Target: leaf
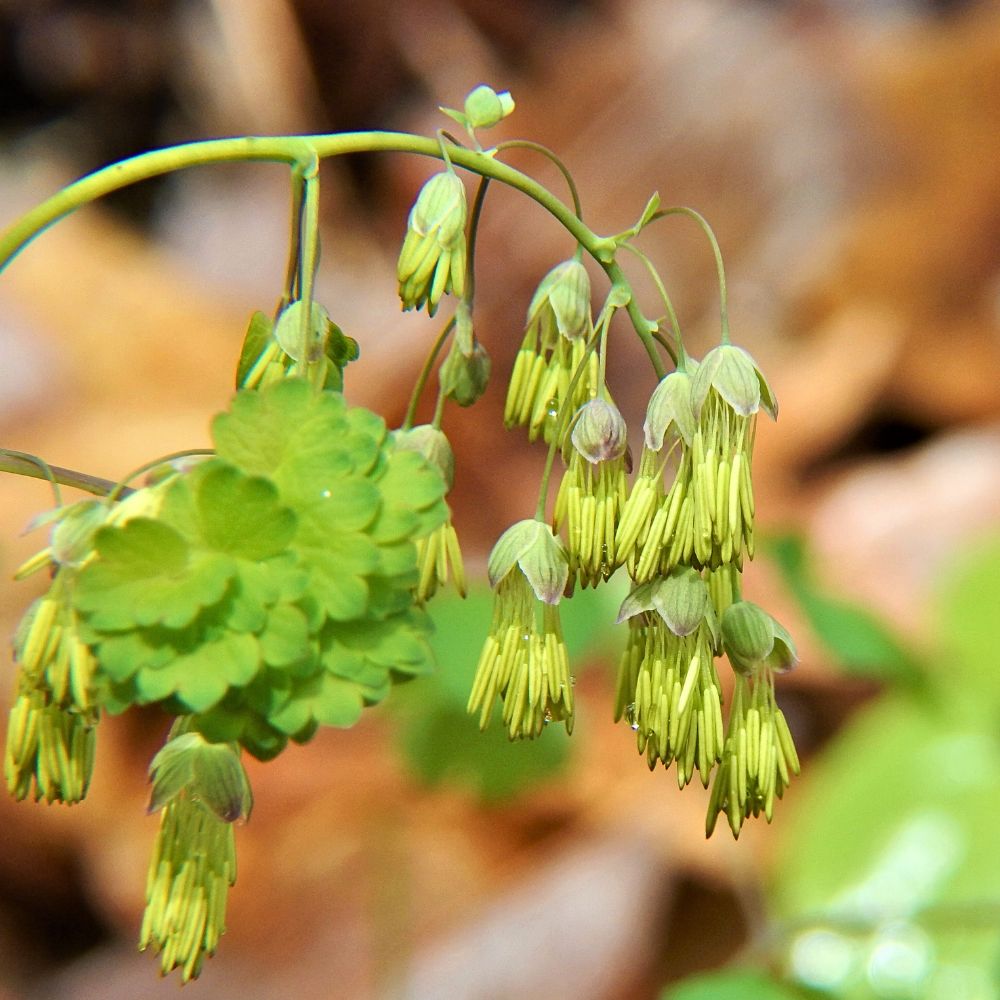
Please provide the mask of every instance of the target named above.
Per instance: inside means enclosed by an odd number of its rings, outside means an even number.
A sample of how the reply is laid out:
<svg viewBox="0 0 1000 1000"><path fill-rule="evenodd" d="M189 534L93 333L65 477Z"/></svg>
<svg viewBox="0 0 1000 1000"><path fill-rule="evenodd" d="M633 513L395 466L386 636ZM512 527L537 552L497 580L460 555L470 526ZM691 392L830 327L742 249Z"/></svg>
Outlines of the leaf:
<svg viewBox="0 0 1000 1000"><path fill-rule="evenodd" d="M1000 747L994 725L918 704L911 696L890 695L855 719L812 767L810 779L786 822L772 894L774 908L798 930L788 936L786 961L803 982L858 1000L876 995L930 998L934 981L986 981L1000 956L1000 939L995 921L982 919L1000 906L1000 871L996 864L996 804L1000 799ZM908 955L905 981L893 983L890 995L880 955L898 955L904 946Z"/></svg>
<svg viewBox="0 0 1000 1000"><path fill-rule="evenodd" d="M796 1000L803 995L794 989L784 985L764 973L747 969L732 969L725 971L692 977L666 989L660 996L660 1000Z"/></svg>
<svg viewBox="0 0 1000 1000"><path fill-rule="evenodd" d="M465 711L481 645L490 623L493 595L484 585L473 586L464 601L451 594L438 595L430 607L435 627L430 643L438 669L417 684L396 690L385 705L398 719L398 746L411 771L430 786L445 785L464 788L486 802L498 802L512 798L559 774L568 764L572 745L562 726L550 727L539 740L510 743L502 727L494 726L481 733L477 721ZM600 589L581 591L560 605L563 632L572 660L581 665L594 656L599 643L607 640L622 588L617 582Z"/></svg>
<svg viewBox="0 0 1000 1000"><path fill-rule="evenodd" d="M180 629L189 624L202 608L221 600L236 572L235 562L223 556L192 553L189 545L175 530L164 523L137 517L121 527L103 527L95 536L97 559L83 568L78 579L74 597L78 610L88 618L91 626L104 631L159 624Z"/></svg>
<svg viewBox="0 0 1000 1000"><path fill-rule="evenodd" d="M288 604L283 604L274 608L268 617L266 626L259 636L260 650L264 662L271 666L278 667L287 666L310 655L313 649L309 639L309 626L305 615L300 609Z"/></svg>
<svg viewBox="0 0 1000 1000"><path fill-rule="evenodd" d="M945 575L938 607L943 653L949 665L949 673L959 683L951 686L951 690L960 691L972 685L976 702L981 709L991 713L1000 701L1000 667L998 663L997 625L1000 618L1000 536L983 539L974 549L963 554L953 569Z"/></svg>
<svg viewBox="0 0 1000 1000"><path fill-rule="evenodd" d="M250 474L263 475L278 483L282 464L291 455L299 458L310 453L349 460L341 449L336 436L343 428L345 404L338 393L317 393L301 379L285 379L258 391L242 391L236 394L228 412L217 415L212 422L212 435L218 456Z"/></svg>
<svg viewBox="0 0 1000 1000"><path fill-rule="evenodd" d="M280 504L276 487L268 480L261 477L248 477L232 466L216 462L197 470L196 486L198 512L200 516L202 537L209 548L240 558L255 561L266 559L283 551L296 533L296 518L293 512Z"/></svg>
<svg viewBox="0 0 1000 1000"><path fill-rule="evenodd" d="M203 712L217 704L231 687L244 687L260 669L260 656L257 641L253 636L230 633L224 633L217 638L203 642L190 652L177 656L164 666L157 668L145 667L137 672L136 687L140 701L155 702L174 695L192 712Z"/></svg>
<svg viewBox="0 0 1000 1000"><path fill-rule="evenodd" d="M348 727L354 724L360 716L363 704L357 685L328 674L322 674L299 685L286 705L279 711L269 716L268 723L286 735L292 735L303 729L312 721L336 727Z"/></svg>
<svg viewBox="0 0 1000 1000"><path fill-rule="evenodd" d="M924 680L924 672L918 660L881 620L861 606L823 594L813 583L808 568L808 558L803 539L797 536L785 535L772 540L767 547L782 574L783 579L817 637L847 672L853 675L917 686Z"/></svg>
<svg viewBox="0 0 1000 1000"><path fill-rule="evenodd" d="M236 376L236 387L241 388L251 370L271 340L273 329L273 324L270 318L264 313L258 310L253 313L247 329L238 362Z"/></svg>

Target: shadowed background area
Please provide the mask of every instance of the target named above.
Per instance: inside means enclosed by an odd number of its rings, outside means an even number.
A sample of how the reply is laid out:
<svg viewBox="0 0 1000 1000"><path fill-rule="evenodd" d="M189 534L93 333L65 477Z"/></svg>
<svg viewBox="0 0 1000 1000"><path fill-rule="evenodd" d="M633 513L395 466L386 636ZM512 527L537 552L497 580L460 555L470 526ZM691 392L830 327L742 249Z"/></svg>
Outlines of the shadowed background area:
<svg viewBox="0 0 1000 1000"><path fill-rule="evenodd" d="M392 128L432 134L478 82L512 90L518 107L488 138L534 138L557 151L576 177L590 227L611 234L633 223L651 193L696 208L713 223L727 263L733 336L765 369L782 407L778 424L759 424L755 473L761 531L779 539L747 571L747 596L773 609L798 638L802 663L778 688L805 763L771 827L752 822L735 845L724 830L704 841L705 794L642 766L627 726L611 724L614 667L624 639L612 624L622 592L580 595L567 615L581 709L573 737L510 747L495 731L480 737L460 709L490 613L487 595L434 603L441 675L399 691L350 731L325 731L266 766L250 761L256 811L236 836L241 867L220 952L186 991L195 997L656 998L667 985L739 958L772 971L789 991L731 994L781 998L811 987L837 997L1000 998L1000 880L987 836L1000 799L998 662L990 642L1000 596L1000 499L1000 14L996 3L671 0L430 0L419 3L232 0L0 3L0 226L85 172L155 146L224 135ZM271 312L281 291L288 237L288 171L275 165L199 168L123 190L48 230L0 276L0 445L114 480L157 455L208 444L208 418L227 404L245 324L254 308ZM135 946L154 819L146 815L146 768L169 723L154 711L104 721L89 800L73 810L0 800L0 1000L154 997L176 989ZM573 252L572 240L530 200L492 186L477 246L476 332L493 357L493 384L474 410L445 413L458 467L451 500L471 575L482 578L489 546L512 520L532 514L544 453L501 425L504 391L530 297L541 275ZM411 200L434 166L416 157L369 155L323 164L323 253L317 295L362 353L347 372L346 395L397 425L440 321L399 312L394 264ZM691 220L670 217L642 234L675 302L691 353L701 355L718 340L718 296L712 252ZM41 583L11 583L12 571L45 541L21 530L50 500L43 483L6 477L0 485L0 628L8 636ZM608 378L637 448L654 375L625 323L615 326ZM957 692L946 720L909 713L913 663ZM562 177L540 156L514 149L507 158L565 197ZM653 286L629 263L647 315L661 312ZM5 649L0 691L9 699L14 672ZM593 269L598 305L606 285Z"/></svg>

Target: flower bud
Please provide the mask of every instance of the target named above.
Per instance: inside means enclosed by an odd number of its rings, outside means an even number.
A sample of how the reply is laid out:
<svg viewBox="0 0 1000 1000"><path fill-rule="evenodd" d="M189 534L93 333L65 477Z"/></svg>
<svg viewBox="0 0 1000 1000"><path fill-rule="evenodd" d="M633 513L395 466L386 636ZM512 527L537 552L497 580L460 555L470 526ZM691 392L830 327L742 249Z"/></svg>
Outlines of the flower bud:
<svg viewBox="0 0 1000 1000"><path fill-rule="evenodd" d="M483 346L476 341L468 353L462 350L457 340L452 346L439 371L439 377L444 395L464 407L473 405L486 391L491 370L491 359Z"/></svg>
<svg viewBox="0 0 1000 1000"><path fill-rule="evenodd" d="M721 624L722 644L734 669L743 676L750 676L763 669L781 672L792 668L797 661L797 654L791 636L772 616L757 605L747 601L739 601L730 605L723 614Z"/></svg>
<svg viewBox="0 0 1000 1000"><path fill-rule="evenodd" d="M220 820L228 823L249 817L252 807L252 792L235 743L210 743L199 732L188 732L171 739L154 757L149 768L153 786L149 807L150 812L156 812L183 793L193 801L200 802Z"/></svg>
<svg viewBox="0 0 1000 1000"><path fill-rule="evenodd" d="M568 558L565 549L548 524L534 519L524 519L507 529L493 548L488 561L488 573L491 586L496 587L517 565L527 579L538 599L549 604L558 604L567 583L569 571Z"/></svg>
<svg viewBox="0 0 1000 1000"><path fill-rule="evenodd" d="M394 433L393 440L395 447L400 450L414 451L420 454L432 464L440 472L445 483L446 492L450 491L454 480L454 455L445 433L432 426L426 424L404 430L399 430Z"/></svg>
<svg viewBox="0 0 1000 1000"><path fill-rule="evenodd" d="M571 341L586 336L591 329L590 290L589 276L582 263L574 258L554 266L541 281L530 303L527 315L527 327L537 325L545 343L550 345L557 333Z"/></svg>
<svg viewBox="0 0 1000 1000"><path fill-rule="evenodd" d="M509 91L497 92L487 85L479 85L465 98L464 110L468 128L490 128L514 111L515 104Z"/></svg>
<svg viewBox="0 0 1000 1000"><path fill-rule="evenodd" d="M330 319L329 314L324 307L315 302L311 303L311 310L306 325L303 339L304 301L297 300L284 309L278 318L274 328L274 337L283 352L295 361L315 362L323 356Z"/></svg>
<svg viewBox="0 0 1000 1000"><path fill-rule="evenodd" d="M659 452L669 431L680 437L686 444L690 445L696 429L696 422L691 400L692 377L687 371L674 371L659 382L648 403L644 431L647 448L655 452Z"/></svg>
<svg viewBox="0 0 1000 1000"><path fill-rule="evenodd" d="M450 291L459 296L464 295L466 258L465 235L467 204L464 185L453 171L445 170L431 177L424 185L410 213L407 233L402 246L397 266L400 296L405 310L421 308L426 301L429 314L433 315L442 296Z"/></svg>
<svg viewBox="0 0 1000 1000"><path fill-rule="evenodd" d="M591 464L618 458L625 453L627 442L627 429L624 419L616 406L604 399L596 398L590 400L578 411L571 436L572 445Z"/></svg>
<svg viewBox="0 0 1000 1000"><path fill-rule="evenodd" d="M762 405L772 418L777 418L777 403L766 379L750 355L744 349L728 344L723 344L711 350L701 363L694 377L692 388L692 401L695 414L699 415L712 388L739 415L747 417L758 411Z"/></svg>

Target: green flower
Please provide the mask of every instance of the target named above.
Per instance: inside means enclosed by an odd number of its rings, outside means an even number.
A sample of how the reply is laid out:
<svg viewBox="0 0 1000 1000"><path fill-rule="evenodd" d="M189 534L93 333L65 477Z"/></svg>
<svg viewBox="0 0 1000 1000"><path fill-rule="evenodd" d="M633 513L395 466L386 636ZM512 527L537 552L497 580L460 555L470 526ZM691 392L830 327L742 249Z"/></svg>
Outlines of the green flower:
<svg viewBox="0 0 1000 1000"><path fill-rule="evenodd" d="M616 722L624 717L636 733L638 751L645 754L651 770L661 760L665 767L676 761L679 787L689 784L696 767L705 786L722 751L723 735L720 682L714 665L714 654L717 643L717 627L706 585L695 570L685 569L636 588L623 603L617 621L629 621L629 639L619 667L615 714Z"/></svg>
<svg viewBox="0 0 1000 1000"><path fill-rule="evenodd" d="M799 774L800 763L785 717L775 703L773 677L768 670L751 679L739 676L735 687L720 768L715 775L706 818L706 835L711 836L720 813L725 813L734 837L738 838L743 823L748 817L763 814L769 823L772 818L775 799L782 798L793 774Z"/></svg>
<svg viewBox="0 0 1000 1000"><path fill-rule="evenodd" d="M400 296L405 310L427 306L428 313L433 316L443 294L453 293L460 298L465 293L466 259L465 227L467 214L465 186L452 170L445 170L431 177L422 188L410 213L407 232L401 250L397 266Z"/></svg>
<svg viewBox="0 0 1000 1000"><path fill-rule="evenodd" d="M85 798L92 775L98 718L94 688L96 662L90 646L81 638L78 619L71 602L77 571L75 565L87 561L81 550L88 547L93 525L88 529L86 543L80 542L78 519L68 518L57 525L49 555L67 559L66 564L57 569L48 593L33 603L19 625L14 642L14 655L18 668L18 696L10 713L5 748L5 779L10 793L19 800L29 796L73 804ZM73 536L72 545L67 534L59 530L65 526ZM98 505L102 521L107 508Z"/></svg>
<svg viewBox="0 0 1000 1000"><path fill-rule="evenodd" d="M627 496L627 468L626 425L614 403L599 398L588 401L578 412L571 437L571 449L568 467L562 479L554 508L553 523L556 530L565 528L571 575L583 586L595 585L609 577L620 564L614 546L621 511Z"/></svg>
<svg viewBox="0 0 1000 1000"><path fill-rule="evenodd" d="M696 423L691 403L691 376L688 372L674 371L659 382L649 401L644 428L644 444L638 475L624 507L616 542L619 559L628 566L629 573L635 582L648 582L680 565L691 563L693 536L693 503L690 498L690 466L689 449L696 430ZM675 470L670 492L664 493L663 476L669 466ZM681 457L670 464L676 453Z"/></svg>
<svg viewBox="0 0 1000 1000"><path fill-rule="evenodd" d="M495 591L492 623L479 659L468 705L469 714L478 714L481 729L488 727L498 696L503 702L502 718L510 739L536 738L548 722L563 721L569 733L573 726L573 683L557 605L569 575L567 556L549 526L537 521L520 521L505 532L490 555L489 576Z"/></svg>
<svg viewBox="0 0 1000 1000"><path fill-rule="evenodd" d="M86 795L93 771L98 716L96 711L78 711L66 708L53 701L46 690L38 688L29 688L19 694L9 714L5 753L5 777L9 793L19 801L31 794L36 801L43 798L47 803L58 802L72 804L82 801Z"/></svg>
<svg viewBox="0 0 1000 1000"><path fill-rule="evenodd" d="M462 556L457 534L451 522L451 512L449 507L447 520L438 526L429 534L416 540L418 572L418 580L414 593L417 603L423 605L451 578L458 593L464 597L466 593L466 581ZM454 456L448 439L440 430L430 425L420 425L411 429L396 431L393 437L395 446L400 449L416 451L440 472L447 492L452 488L454 474Z"/></svg>
<svg viewBox="0 0 1000 1000"><path fill-rule="evenodd" d="M721 620L721 631L723 647L735 671L743 676L754 676L763 671L783 672L792 668L798 660L794 643L788 631L772 616L757 605L747 601L737 601L726 608Z"/></svg>
<svg viewBox="0 0 1000 1000"><path fill-rule="evenodd" d="M181 968L184 983L198 976L205 957L213 954L224 930L227 895L237 876L233 822L248 819L252 806L252 794L236 745L212 743L197 732L185 732L170 739L149 766L153 787L149 811L164 810L148 873L145 910L140 937L140 951L152 946L161 956L161 969L164 976L176 967Z"/></svg>
<svg viewBox="0 0 1000 1000"><path fill-rule="evenodd" d="M531 441L540 436L550 443L559 429L559 412L565 401L577 409L598 393L599 360L594 352L587 352L586 340L592 329L589 277L582 263L571 259L554 267L540 283L528 310L524 340L516 358L506 398L504 420L507 427L528 426ZM571 400L567 398L574 373L582 365L585 369L575 386Z"/></svg>

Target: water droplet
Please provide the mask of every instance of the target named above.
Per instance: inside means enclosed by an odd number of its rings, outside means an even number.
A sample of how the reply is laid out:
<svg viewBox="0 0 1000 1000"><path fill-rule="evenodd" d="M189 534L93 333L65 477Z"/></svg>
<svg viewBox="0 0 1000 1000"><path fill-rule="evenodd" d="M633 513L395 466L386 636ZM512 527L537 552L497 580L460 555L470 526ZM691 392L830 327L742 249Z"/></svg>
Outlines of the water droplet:
<svg viewBox="0 0 1000 1000"><path fill-rule="evenodd" d="M331 492L329 489L325 489L320 493L321 498L327 499L331 497Z"/></svg>
<svg viewBox="0 0 1000 1000"><path fill-rule="evenodd" d="M625 709L624 716L625 720L630 726L633 731L637 731L639 727L636 715L636 706L634 702L628 704Z"/></svg>

